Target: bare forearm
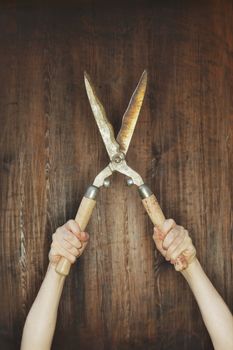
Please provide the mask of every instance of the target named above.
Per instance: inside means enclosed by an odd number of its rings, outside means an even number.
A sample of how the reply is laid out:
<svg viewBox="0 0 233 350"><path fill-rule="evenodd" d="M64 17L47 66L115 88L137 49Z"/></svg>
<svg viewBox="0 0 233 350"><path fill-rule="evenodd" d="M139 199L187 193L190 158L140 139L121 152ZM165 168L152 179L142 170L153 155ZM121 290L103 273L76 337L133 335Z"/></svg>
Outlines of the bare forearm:
<svg viewBox="0 0 233 350"><path fill-rule="evenodd" d="M21 350L32 350L30 349L39 350L49 350L51 346L53 336L55 328L57 316L57 312L60 299L64 284L65 277L62 276L56 273L55 268L50 264L47 271L45 278L43 282L36 298L31 308L26 321L24 328L22 341L21 346Z"/></svg>
<svg viewBox="0 0 233 350"><path fill-rule="evenodd" d="M214 346L215 350L233 350L233 318L227 306L206 275L201 266L198 260L196 258L189 266L186 270L182 271L183 276L187 281L193 293L198 304L205 324L209 333Z"/></svg>

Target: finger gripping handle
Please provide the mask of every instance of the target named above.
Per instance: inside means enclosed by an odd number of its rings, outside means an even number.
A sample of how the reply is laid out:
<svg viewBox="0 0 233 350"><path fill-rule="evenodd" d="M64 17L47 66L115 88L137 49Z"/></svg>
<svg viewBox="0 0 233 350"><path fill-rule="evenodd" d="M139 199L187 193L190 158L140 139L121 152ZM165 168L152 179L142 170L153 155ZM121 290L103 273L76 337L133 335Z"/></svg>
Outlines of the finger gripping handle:
<svg viewBox="0 0 233 350"><path fill-rule="evenodd" d="M75 221L79 224L81 231L84 231L89 221L96 203L97 202L93 199L84 197L83 198L81 202L77 213L75 219ZM56 272L64 276L68 275L70 270L71 264L66 258L62 257L61 258L56 267Z"/></svg>
<svg viewBox="0 0 233 350"><path fill-rule="evenodd" d="M147 197L142 199L142 201L143 205L147 212L153 224L159 228L159 230L162 230L163 224L165 220L165 217L159 204L154 194L151 194L151 195ZM176 259L175 264L175 268L177 271L181 271L187 267L187 263L185 257L182 255Z"/></svg>

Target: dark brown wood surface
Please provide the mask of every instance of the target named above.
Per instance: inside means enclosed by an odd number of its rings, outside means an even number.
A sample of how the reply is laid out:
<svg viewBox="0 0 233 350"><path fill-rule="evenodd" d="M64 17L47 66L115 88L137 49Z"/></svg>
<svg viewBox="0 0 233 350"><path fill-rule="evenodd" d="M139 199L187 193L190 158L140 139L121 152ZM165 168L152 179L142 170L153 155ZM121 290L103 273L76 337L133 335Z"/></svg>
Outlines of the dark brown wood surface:
<svg viewBox="0 0 233 350"><path fill-rule="evenodd" d="M79 1L61 3L37 4L2 2L0 6L0 122L1 128L0 151L1 221L0 270L1 284L0 307L0 348L6 350L19 348L24 321L45 274L51 237L57 226L74 217L83 194L96 175L109 161L90 108L83 82L84 69L89 73L106 108L107 115L117 131L127 104L143 70L148 69L149 79L146 97L128 154L128 163L140 173L156 194L166 215L188 228L197 248L198 256L207 273L232 310L232 194L233 165L232 152L233 100L233 6L231 0L195 1ZM102 189L88 230L91 238L87 251L73 268L66 282L60 307L53 349L112 350L187 349L204 350L213 349L192 294L181 275L161 259L152 242L152 226L143 208L135 188L126 188L123 176L115 174L110 189Z"/></svg>

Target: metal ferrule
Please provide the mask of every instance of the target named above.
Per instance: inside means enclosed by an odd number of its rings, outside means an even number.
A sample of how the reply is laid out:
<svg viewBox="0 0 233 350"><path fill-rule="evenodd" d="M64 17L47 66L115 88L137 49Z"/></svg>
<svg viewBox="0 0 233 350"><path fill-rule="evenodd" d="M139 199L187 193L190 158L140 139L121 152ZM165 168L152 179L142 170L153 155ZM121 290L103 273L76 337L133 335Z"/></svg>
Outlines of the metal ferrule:
<svg viewBox="0 0 233 350"><path fill-rule="evenodd" d="M147 185L144 184L140 186L139 185L138 189L140 196L142 199L150 197L153 193Z"/></svg>
<svg viewBox="0 0 233 350"><path fill-rule="evenodd" d="M95 200L98 193L98 188L96 186L92 185L90 186L89 186L84 196L87 198Z"/></svg>

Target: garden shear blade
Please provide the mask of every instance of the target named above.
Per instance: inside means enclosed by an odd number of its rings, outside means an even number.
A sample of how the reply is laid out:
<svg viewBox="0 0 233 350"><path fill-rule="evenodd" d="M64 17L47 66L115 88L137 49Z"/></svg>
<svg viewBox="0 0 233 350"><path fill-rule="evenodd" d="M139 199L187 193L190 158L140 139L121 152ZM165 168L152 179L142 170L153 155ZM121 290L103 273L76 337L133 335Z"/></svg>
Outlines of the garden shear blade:
<svg viewBox="0 0 233 350"><path fill-rule="evenodd" d="M127 177L127 181L128 185L135 184L138 188L139 193L142 199L142 202L153 224L161 228L165 220L164 215L155 196L146 184L145 185L140 175L130 167L128 166L125 158L135 127L142 104L146 89L147 81L147 72L144 71L134 92L131 98L128 106L122 120L122 126L115 140L114 133L111 123L108 121L105 110L103 106L98 98L90 78L86 72L84 74L84 79L87 93L91 108L101 135L110 159L110 163L98 174L94 180L93 184L89 186L81 202L75 218L80 227L81 231L85 229L91 216L96 203L96 199L99 188L103 186L109 187L109 178L113 172L117 171L123 174ZM60 274L65 276L69 274L70 264L68 260L62 257L57 264L56 271Z"/></svg>
<svg viewBox="0 0 233 350"><path fill-rule="evenodd" d="M129 177L128 182L139 186L143 184L142 177L127 165L125 158L134 130L142 104L145 93L147 81L147 72L144 71L130 101L122 120L122 125L117 137L117 139L115 139L112 126L106 116L105 110L98 98L93 85L87 73L84 73L84 79L87 93L92 110L94 116L101 135L110 159L110 164L95 178L93 185L98 188L103 185L107 186L110 182L106 179L115 171L122 173Z"/></svg>

